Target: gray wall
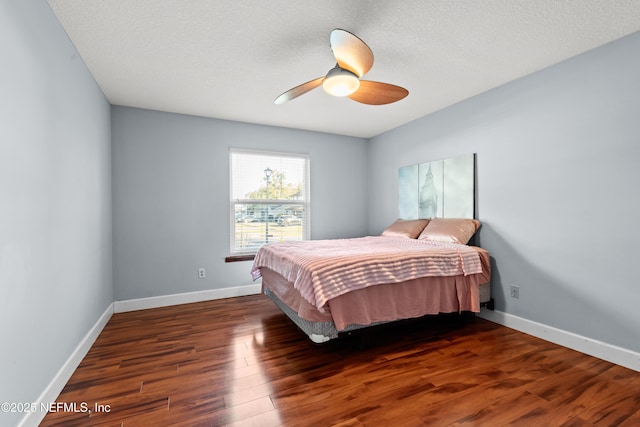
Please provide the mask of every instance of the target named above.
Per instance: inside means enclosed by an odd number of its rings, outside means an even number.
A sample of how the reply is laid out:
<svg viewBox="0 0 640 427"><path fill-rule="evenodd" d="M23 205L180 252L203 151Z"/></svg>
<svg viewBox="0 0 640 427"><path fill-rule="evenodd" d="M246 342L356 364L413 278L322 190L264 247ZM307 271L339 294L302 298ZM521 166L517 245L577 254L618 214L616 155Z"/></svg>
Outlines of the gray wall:
<svg viewBox="0 0 640 427"><path fill-rule="evenodd" d="M311 237L315 239L361 236L368 231L366 182L367 174L367 141L363 139L145 110L121 107L112 107L113 162L114 276L115 301L253 284L250 275L251 262L224 263L229 253L230 220L229 215L229 147L310 154L311 175ZM197 279L198 267L206 267L206 279Z"/></svg>
<svg viewBox="0 0 640 427"><path fill-rule="evenodd" d="M45 1L21 1L0 1L0 51L3 55L0 70L0 326L2 330L0 357L0 402L34 402L113 300L111 264L110 107ZM0 425L15 425L23 414L0 413Z"/></svg>
<svg viewBox="0 0 640 427"><path fill-rule="evenodd" d="M490 251L495 261L492 288L498 310L638 352L640 348L640 288L635 267L640 259L640 239L638 186L640 180L640 32L617 41L381 135L370 141L369 176L370 212L370 233L378 233L397 216L397 170L399 166L477 152L478 218L483 222L478 243ZM509 298L508 288L513 284L520 286L520 299Z"/></svg>

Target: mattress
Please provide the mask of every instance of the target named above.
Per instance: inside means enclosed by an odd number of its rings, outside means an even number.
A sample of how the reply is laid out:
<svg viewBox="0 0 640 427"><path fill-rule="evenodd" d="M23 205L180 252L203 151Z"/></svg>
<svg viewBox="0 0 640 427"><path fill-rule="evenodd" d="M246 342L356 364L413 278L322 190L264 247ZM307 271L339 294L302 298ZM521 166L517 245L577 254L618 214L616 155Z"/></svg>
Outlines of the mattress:
<svg viewBox="0 0 640 427"><path fill-rule="evenodd" d="M380 236L369 236L361 238L276 243L263 246L255 256L252 275L255 279L261 276L261 267L265 267L278 273L294 284L294 288L320 311L324 310L327 302L341 295L364 288L390 283L398 283L426 277L470 276L483 272L478 248L447 242Z"/></svg>

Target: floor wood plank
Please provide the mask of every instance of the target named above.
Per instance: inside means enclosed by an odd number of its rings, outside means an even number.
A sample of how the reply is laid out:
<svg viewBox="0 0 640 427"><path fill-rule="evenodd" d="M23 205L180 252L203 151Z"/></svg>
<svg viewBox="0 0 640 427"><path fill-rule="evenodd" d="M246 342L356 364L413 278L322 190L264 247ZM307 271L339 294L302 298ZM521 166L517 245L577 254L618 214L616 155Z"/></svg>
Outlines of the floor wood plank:
<svg viewBox="0 0 640 427"><path fill-rule="evenodd" d="M634 426L640 423L640 373L636 372L469 315L433 317L391 326L384 326L361 335L354 334L320 345L311 343L265 296L258 295L114 314L56 401L101 406L101 412L50 412L41 426L261 426L440 426L463 425Z"/></svg>

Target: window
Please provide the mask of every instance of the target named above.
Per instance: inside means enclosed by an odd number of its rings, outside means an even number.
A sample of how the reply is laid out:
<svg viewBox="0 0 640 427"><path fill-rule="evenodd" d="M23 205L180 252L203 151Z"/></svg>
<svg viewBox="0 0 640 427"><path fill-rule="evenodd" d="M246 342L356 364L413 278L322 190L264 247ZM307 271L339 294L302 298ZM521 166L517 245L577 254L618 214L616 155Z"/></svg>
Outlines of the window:
<svg viewBox="0 0 640 427"><path fill-rule="evenodd" d="M236 149L230 149L230 177L231 255L245 255L254 254L264 243L309 240L309 159L307 155L252 151Z"/></svg>

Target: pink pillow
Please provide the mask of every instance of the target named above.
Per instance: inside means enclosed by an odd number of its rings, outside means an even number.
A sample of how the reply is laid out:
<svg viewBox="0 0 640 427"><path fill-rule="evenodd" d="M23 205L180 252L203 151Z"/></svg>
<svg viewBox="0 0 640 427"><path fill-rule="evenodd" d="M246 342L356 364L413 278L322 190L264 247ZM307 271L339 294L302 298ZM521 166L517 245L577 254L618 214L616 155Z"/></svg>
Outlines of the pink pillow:
<svg viewBox="0 0 640 427"><path fill-rule="evenodd" d="M447 242L454 243L467 244L480 226L480 221L473 219L436 218L433 218L421 233L417 239L421 240Z"/></svg>
<svg viewBox="0 0 640 427"><path fill-rule="evenodd" d="M391 236L411 238L414 239L418 237L425 227L429 223L429 219L425 219L407 220L398 219L392 224L383 231L382 234L384 236Z"/></svg>

